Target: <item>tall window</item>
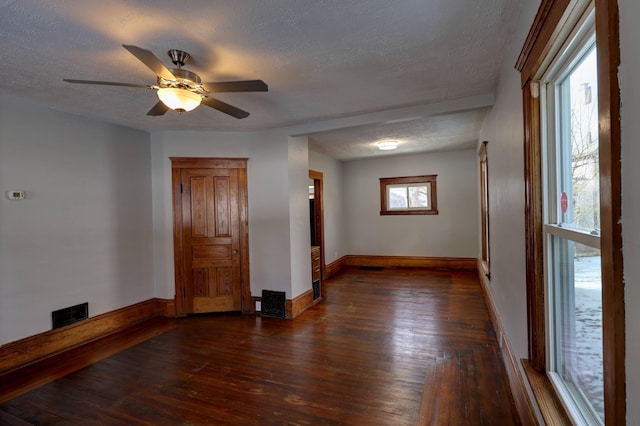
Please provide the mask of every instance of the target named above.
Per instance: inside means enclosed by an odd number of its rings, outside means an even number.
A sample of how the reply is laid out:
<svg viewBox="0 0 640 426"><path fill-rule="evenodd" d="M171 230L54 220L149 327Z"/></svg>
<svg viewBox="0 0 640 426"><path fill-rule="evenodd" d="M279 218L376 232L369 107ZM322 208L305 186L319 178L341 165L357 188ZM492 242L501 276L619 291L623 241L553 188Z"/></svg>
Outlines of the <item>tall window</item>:
<svg viewBox="0 0 640 426"><path fill-rule="evenodd" d="M481 231L482 229L481 265L483 269L483 273L490 279L490 267L489 256L490 252L489 237L489 195L488 174L487 141L484 141L481 146L478 153L480 160L479 169L480 167L480 187L481 209Z"/></svg>
<svg viewBox="0 0 640 426"><path fill-rule="evenodd" d="M590 18L575 36L570 49L563 50L541 82L541 109L547 129L542 135L545 196L543 197L546 280L548 306L549 366L549 377L564 401L570 414L576 421L594 425L604 421L602 314L602 293L600 244L599 156L597 90L598 91L594 21Z"/></svg>
<svg viewBox="0 0 640 426"><path fill-rule="evenodd" d="M538 405L547 423L558 422L580 424L625 424L625 354L624 289L622 263L620 136L620 98L616 71L619 63L617 0L542 0L539 10L516 66L521 73L524 100L525 134L525 218L527 241L527 287L529 342L528 375L544 375L543 380L529 380L538 399L558 402Z"/></svg>

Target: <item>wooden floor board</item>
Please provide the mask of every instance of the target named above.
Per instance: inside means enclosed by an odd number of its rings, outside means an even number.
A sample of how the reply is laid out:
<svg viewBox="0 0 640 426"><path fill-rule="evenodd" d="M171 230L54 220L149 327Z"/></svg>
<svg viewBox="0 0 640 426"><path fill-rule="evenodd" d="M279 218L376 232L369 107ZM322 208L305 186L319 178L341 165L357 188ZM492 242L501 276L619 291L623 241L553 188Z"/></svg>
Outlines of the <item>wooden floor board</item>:
<svg viewBox="0 0 640 426"><path fill-rule="evenodd" d="M23 382L18 370L0 390L13 397L0 405L0 424L113 425L213 424L218 425L515 425L519 424L495 338L476 273L417 269L391 269L368 271L350 268L323 282L326 299L292 320L233 314L194 316L179 320L156 321L149 329L84 349L67 359L57 357L54 364L43 363L30 369Z"/></svg>

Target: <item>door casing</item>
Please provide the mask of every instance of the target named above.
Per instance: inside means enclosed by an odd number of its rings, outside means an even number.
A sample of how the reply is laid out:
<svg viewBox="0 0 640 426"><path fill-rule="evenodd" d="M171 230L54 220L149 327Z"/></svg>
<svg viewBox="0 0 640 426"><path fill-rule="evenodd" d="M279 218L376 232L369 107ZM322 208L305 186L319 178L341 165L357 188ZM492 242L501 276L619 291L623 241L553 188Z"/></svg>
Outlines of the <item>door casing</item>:
<svg viewBox="0 0 640 426"><path fill-rule="evenodd" d="M313 230L317 244L320 246L321 261L321 278L324 279L326 266L325 261L324 225L323 178L323 173L309 169L309 178L314 181L315 203L315 209L314 228Z"/></svg>

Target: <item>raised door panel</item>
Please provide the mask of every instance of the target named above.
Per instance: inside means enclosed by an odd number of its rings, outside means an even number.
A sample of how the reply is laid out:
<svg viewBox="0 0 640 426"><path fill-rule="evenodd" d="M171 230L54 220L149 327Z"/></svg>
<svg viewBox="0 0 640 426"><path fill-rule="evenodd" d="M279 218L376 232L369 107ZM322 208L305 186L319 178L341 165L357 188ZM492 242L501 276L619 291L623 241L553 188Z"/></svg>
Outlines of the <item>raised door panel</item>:
<svg viewBox="0 0 640 426"><path fill-rule="evenodd" d="M237 169L192 169L182 171L181 183L183 192L182 197L184 273L187 313L229 311L241 309L239 241L238 194L238 184Z"/></svg>

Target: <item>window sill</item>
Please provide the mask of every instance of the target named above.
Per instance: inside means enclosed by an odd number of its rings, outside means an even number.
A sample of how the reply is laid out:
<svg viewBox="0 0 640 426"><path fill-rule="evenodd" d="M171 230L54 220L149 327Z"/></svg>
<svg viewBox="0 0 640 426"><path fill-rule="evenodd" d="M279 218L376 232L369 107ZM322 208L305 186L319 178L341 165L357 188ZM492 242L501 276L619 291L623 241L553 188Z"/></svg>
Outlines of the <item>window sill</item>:
<svg viewBox="0 0 640 426"><path fill-rule="evenodd" d="M379 215L438 215L438 210L381 210Z"/></svg>
<svg viewBox="0 0 640 426"><path fill-rule="evenodd" d="M546 374L535 371L527 359L521 360L526 375L535 398L539 409L546 424L553 425L572 425L572 423Z"/></svg>
<svg viewBox="0 0 640 426"><path fill-rule="evenodd" d="M484 260L483 259L480 263L480 265L481 273L489 280L491 280L491 276L489 268L488 262Z"/></svg>

